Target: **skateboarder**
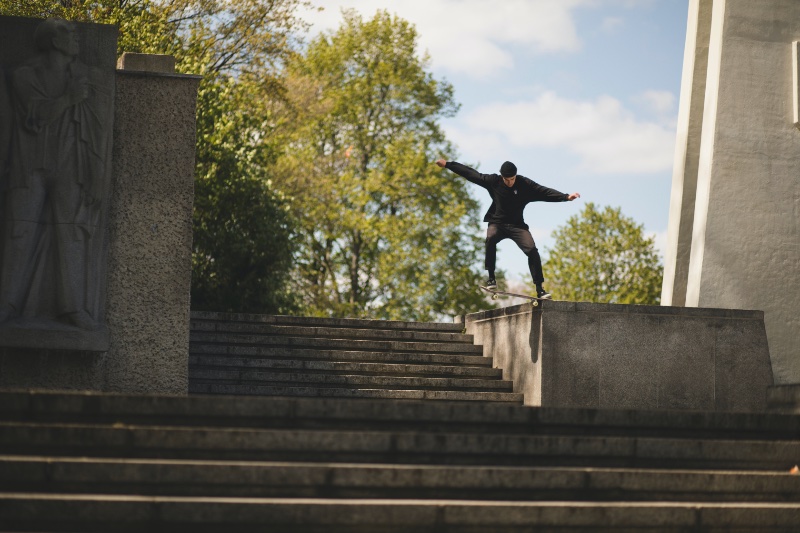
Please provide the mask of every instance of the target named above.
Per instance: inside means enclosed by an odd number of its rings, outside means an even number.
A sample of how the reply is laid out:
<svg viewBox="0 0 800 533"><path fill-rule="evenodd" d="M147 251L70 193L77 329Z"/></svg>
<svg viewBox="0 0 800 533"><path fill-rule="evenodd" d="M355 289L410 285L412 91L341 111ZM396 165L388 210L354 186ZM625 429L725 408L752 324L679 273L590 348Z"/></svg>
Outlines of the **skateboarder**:
<svg viewBox="0 0 800 533"><path fill-rule="evenodd" d="M528 258L529 268L536 288L537 298L548 299L553 298L543 287L544 280L540 255L528 226L523 219L524 208L530 202L538 201L555 202L571 201L581 197L579 193L566 194L540 185L525 177L517 175L517 167L508 160L501 165L500 174L482 174L467 166L457 162L440 159L435 162L440 167L445 168L486 189L492 198L492 203L484 218L488 224L485 252L485 267L488 272L487 288L496 288L495 271L496 247L499 242L507 238L512 239Z"/></svg>

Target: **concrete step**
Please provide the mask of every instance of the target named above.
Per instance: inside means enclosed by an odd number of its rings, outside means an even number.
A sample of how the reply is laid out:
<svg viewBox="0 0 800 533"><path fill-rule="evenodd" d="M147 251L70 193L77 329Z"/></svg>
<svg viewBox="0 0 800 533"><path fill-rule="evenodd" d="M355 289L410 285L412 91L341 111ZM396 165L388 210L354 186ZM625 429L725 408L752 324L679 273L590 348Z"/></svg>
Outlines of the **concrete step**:
<svg viewBox="0 0 800 533"><path fill-rule="evenodd" d="M271 397L302 397L352 399L360 398L364 399L423 400L478 402L492 402L521 404L524 398L522 394L505 392L433 390L357 388L323 387L318 385L310 386L253 385L249 384L211 383L196 382L192 381L189 385L189 394L262 396Z"/></svg>
<svg viewBox="0 0 800 533"><path fill-rule="evenodd" d="M624 436L662 437L693 439L796 440L800 435L800 415L778 414L537 408L508 404L432 402L400 402L388 400L336 400L309 398L205 397L159 396L40 391L0 391L0 420L10 421L80 423L110 423L181 426L350 430L370 430L505 434Z"/></svg>
<svg viewBox="0 0 800 533"><path fill-rule="evenodd" d="M767 407L771 412L793 414L800 414L800 384L792 384L790 385L782 385L770 387L767 391Z"/></svg>
<svg viewBox="0 0 800 533"><path fill-rule="evenodd" d="M86 493L197 496L328 498L371 498L548 501L748 501L800 502L800 477L788 473L756 472L534 467L435 466L423 465L204 461L154 459L110 459L87 457L0 456L0 492Z"/></svg>
<svg viewBox="0 0 800 533"><path fill-rule="evenodd" d="M296 348L334 349L352 351L403 352L413 352L431 354L483 355L483 347L462 343L441 343L397 341L385 341L350 339L322 339L306 337L273 337L254 335L219 333L190 332L190 345L207 344L214 344L248 346ZM196 353L192 346L189 351Z"/></svg>
<svg viewBox="0 0 800 533"><path fill-rule="evenodd" d="M293 316L234 313L202 312L191 312L191 326L204 327L203 324L229 323L271 325L335 328L352 329L369 329L445 333L463 333L464 323L449 323L415 322L359 319L338 318L300 317Z"/></svg>
<svg viewBox="0 0 800 533"><path fill-rule="evenodd" d="M282 346L273 347L225 345L215 344L191 344L191 356L209 355L245 357L255 359L266 359L271 358L301 360L321 360L343 362L368 362L422 364L481 367L492 367L493 358L480 356L473 350L473 355L457 355L403 352L358 351L345 349L331 349L326 346L318 348L297 348Z"/></svg>
<svg viewBox="0 0 800 533"><path fill-rule="evenodd" d="M261 335L273 337L306 337L324 339L349 339L439 343L460 343L473 344L473 336L459 333L447 332L438 332L392 329L330 327L317 327L309 325L271 325L255 323L227 322L200 322L192 322L191 332L220 333L235 335L247 335L252 336Z"/></svg>
<svg viewBox="0 0 800 533"><path fill-rule="evenodd" d="M190 531L199 533L233 528L237 531L280 531L334 533L339 532L434 532L457 531L466 533L489 532L496 533L547 530L558 528L573 531L583 528L611 531L655 530L684 531L729 531L733 529L747 531L793 531L800 522L800 503L604 502L510 502L447 500L427 500L243 498L182 497L123 495L0 493L0 522L11 531Z"/></svg>
<svg viewBox="0 0 800 533"><path fill-rule="evenodd" d="M513 382L496 379L488 379L472 378L468 379L433 377L416 377L373 375L356 375L325 373L283 372L252 370L200 369L190 368L189 375L190 382L197 384L208 383L239 385L254 385L324 387L370 389L420 390L457 391L508 392L513 391Z"/></svg>
<svg viewBox="0 0 800 533"><path fill-rule="evenodd" d="M2 422L0 426L0 455L47 455L111 457L204 459L208 460L332 462L507 466L579 466L641 468L760 470L788 471L800 455L800 441L699 440L649 437L614 437L583 435L543 435L369 431L218 428L156 426Z"/></svg>
<svg viewBox="0 0 800 533"><path fill-rule="evenodd" d="M309 373L322 373L356 375L393 375L411 377L453 377L463 379L477 378L482 379L502 379L502 369L478 367L432 364L408 364L344 361L251 358L224 356L210 356L192 355L189 359L190 372L196 370L226 369L247 370L253 369L285 372L290 371Z"/></svg>

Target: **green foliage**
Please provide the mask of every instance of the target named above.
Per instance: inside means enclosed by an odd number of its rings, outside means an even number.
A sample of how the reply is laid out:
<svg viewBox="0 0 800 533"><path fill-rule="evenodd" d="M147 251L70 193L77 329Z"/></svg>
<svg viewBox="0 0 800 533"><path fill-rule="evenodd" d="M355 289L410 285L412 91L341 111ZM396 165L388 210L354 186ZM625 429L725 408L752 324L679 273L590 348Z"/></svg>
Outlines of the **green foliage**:
<svg viewBox="0 0 800 533"><path fill-rule="evenodd" d="M43 18L56 16L71 20L119 25L118 52L158 53L175 55L177 72L202 75L197 104L196 186L195 191L192 302L195 309L265 312L286 312L296 308L284 285L291 266L293 224L286 202L273 188L266 171L279 151L278 139L272 139L273 123L269 102L281 99L284 91L279 75L285 61L293 52L293 33L304 25L293 15L301 0L25 0L0 0L0 14Z"/></svg>
<svg viewBox="0 0 800 533"><path fill-rule="evenodd" d="M659 304L663 275L663 269L654 246L654 238L645 238L642 226L622 214L619 208L606 207L602 212L592 203L587 203L583 211L578 215L571 217L565 225L555 230L552 235L556 241L555 247L547 252L549 256L544 268L548 289L560 299L595 302L631 304Z"/></svg>
<svg viewBox="0 0 800 533"><path fill-rule="evenodd" d="M309 44L305 53L289 63L289 85L292 102L288 149L279 162L280 185L292 196L294 211L301 228L301 243L294 280L307 314L339 316L365 316L390 319L421 320L475 310L486 305L476 289L480 275L473 269L479 255L480 239L471 235L477 223L477 203L469 195L463 181L449 178L431 162L452 150L437 122L442 117L452 116L457 109L450 84L435 80L427 70L428 60L417 55L417 33L412 25L383 11L367 22L353 12L345 12L343 25L334 33L321 36Z"/></svg>

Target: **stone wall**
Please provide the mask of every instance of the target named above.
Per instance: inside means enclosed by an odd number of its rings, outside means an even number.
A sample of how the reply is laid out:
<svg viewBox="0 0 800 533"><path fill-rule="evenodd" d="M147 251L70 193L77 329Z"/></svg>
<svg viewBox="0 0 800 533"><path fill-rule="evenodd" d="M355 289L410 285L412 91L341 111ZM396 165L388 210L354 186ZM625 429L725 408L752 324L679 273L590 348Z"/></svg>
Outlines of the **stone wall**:
<svg viewBox="0 0 800 533"><path fill-rule="evenodd" d="M504 378L514 381L514 391L525 393L525 404L544 407L732 411L763 411L766 407L767 388L773 384L763 313L758 311L747 311L561 302L549 301L536 308L526 304L467 315L465 319L466 329L484 349L484 356L493 356L495 367L502 368Z"/></svg>
<svg viewBox="0 0 800 533"><path fill-rule="evenodd" d="M763 310L776 384L800 383L800 223L800 132L794 123L797 87L793 74L794 42L800 40L800 2L789 0L691 0L670 215L669 237L662 302L666 305Z"/></svg>
<svg viewBox="0 0 800 533"><path fill-rule="evenodd" d="M73 389L141 393L187 394L188 388L188 359L191 259L196 97L199 77L160 72L117 70L113 163L113 192L109 220L108 282L106 308L109 339L109 351L97 352L56 349L0 348L0 388L28 388Z"/></svg>

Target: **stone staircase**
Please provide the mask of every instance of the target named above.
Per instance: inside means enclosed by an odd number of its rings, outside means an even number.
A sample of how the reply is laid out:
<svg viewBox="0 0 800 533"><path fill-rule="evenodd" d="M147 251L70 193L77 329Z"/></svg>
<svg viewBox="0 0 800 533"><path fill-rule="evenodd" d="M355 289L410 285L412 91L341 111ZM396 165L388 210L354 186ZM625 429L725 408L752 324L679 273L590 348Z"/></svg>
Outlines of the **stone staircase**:
<svg viewBox="0 0 800 533"><path fill-rule="evenodd" d="M483 357L482 347L473 345L473 336L462 334L463 324L399 322L371 320L333 319L195 312L192 316L189 370L190 393L274 396L304 396L350 398L419 399L522 403L522 394L512 393L512 382L502 380L502 370L492 368L492 358Z"/></svg>
<svg viewBox="0 0 800 533"><path fill-rule="evenodd" d="M800 520L800 476L789 472L800 460L800 416L792 414L557 409L524 407L510 392L497 392L500 376L466 369L489 370L458 326L325 321L239 315L195 314L192 337L192 388L205 394L183 397L16 391L0 392L0 531L193 531L360 532L699 531L798 531ZM405 379L376 386L353 380L353 376ZM466 380L497 382L486 387L464 387Z"/></svg>

